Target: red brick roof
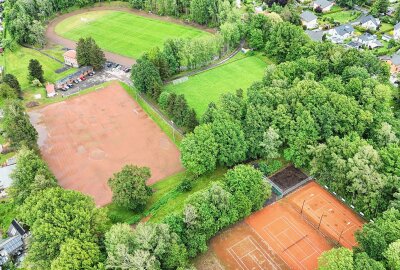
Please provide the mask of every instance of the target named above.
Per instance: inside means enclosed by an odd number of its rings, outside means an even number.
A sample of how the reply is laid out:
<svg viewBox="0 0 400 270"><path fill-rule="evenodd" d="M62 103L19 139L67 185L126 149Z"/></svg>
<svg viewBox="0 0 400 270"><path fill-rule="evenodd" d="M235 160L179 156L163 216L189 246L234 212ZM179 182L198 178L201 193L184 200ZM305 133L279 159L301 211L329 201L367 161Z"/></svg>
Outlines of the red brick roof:
<svg viewBox="0 0 400 270"><path fill-rule="evenodd" d="M74 58L75 60L76 56L76 51L74 50L70 50L64 53L64 57Z"/></svg>
<svg viewBox="0 0 400 270"><path fill-rule="evenodd" d="M47 84L46 87L46 91L48 95L51 94L55 93L55 88L54 84Z"/></svg>

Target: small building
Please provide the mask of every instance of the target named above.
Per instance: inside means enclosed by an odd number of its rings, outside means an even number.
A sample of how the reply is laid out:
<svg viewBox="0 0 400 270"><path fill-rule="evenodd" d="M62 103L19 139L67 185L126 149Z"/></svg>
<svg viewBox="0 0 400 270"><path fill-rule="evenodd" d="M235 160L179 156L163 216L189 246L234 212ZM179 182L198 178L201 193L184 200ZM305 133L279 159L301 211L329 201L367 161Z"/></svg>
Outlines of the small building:
<svg viewBox="0 0 400 270"><path fill-rule="evenodd" d="M395 25L394 26L393 35L394 39L399 40L400 38L400 22Z"/></svg>
<svg viewBox="0 0 400 270"><path fill-rule="evenodd" d="M55 85L53 84L47 83L46 88L46 93L48 98L50 98L56 96Z"/></svg>
<svg viewBox="0 0 400 270"><path fill-rule="evenodd" d="M365 33L360 36L356 38L356 41L360 42L362 45L370 49L374 49L380 47L384 46L383 45L378 39L376 35L373 35L369 33Z"/></svg>
<svg viewBox="0 0 400 270"><path fill-rule="evenodd" d="M323 41L323 37L324 33L322 30L305 30L306 34L310 37L310 39L316 42L321 42Z"/></svg>
<svg viewBox="0 0 400 270"><path fill-rule="evenodd" d="M321 12L326 12L330 11L334 4L334 3L327 0L315 0L313 4L313 8L314 10L318 8L319 8L323 11Z"/></svg>
<svg viewBox="0 0 400 270"><path fill-rule="evenodd" d="M363 28L369 30L376 31L379 27L381 23L379 19L374 17L371 15L366 15L368 16L363 16L358 20L354 23L357 25L359 25Z"/></svg>
<svg viewBox="0 0 400 270"><path fill-rule="evenodd" d="M300 14L300 16L302 24L303 25L308 29L313 29L318 27L317 18L317 16L313 13L309 11L304 11L304 12Z"/></svg>
<svg viewBox="0 0 400 270"><path fill-rule="evenodd" d="M85 66L85 67L80 68L75 72L60 80L55 83L55 87L56 89L60 89L64 88L67 84L69 84L73 83L73 81L79 78L81 78L87 75L92 72L93 72L93 67L89 66Z"/></svg>
<svg viewBox="0 0 400 270"><path fill-rule="evenodd" d="M395 54L387 60L386 61L390 66L390 71L392 74L395 73L399 73L400 71L400 54L397 53Z"/></svg>
<svg viewBox="0 0 400 270"><path fill-rule="evenodd" d="M334 28L327 31L328 37L328 39L332 41L334 43L343 43L345 39L351 38L354 34L354 29L352 25L346 24L347 25L342 25Z"/></svg>
<svg viewBox="0 0 400 270"><path fill-rule="evenodd" d="M77 54L75 50L68 50L63 54L65 66L66 65L73 67L79 67L79 65L77 59Z"/></svg>

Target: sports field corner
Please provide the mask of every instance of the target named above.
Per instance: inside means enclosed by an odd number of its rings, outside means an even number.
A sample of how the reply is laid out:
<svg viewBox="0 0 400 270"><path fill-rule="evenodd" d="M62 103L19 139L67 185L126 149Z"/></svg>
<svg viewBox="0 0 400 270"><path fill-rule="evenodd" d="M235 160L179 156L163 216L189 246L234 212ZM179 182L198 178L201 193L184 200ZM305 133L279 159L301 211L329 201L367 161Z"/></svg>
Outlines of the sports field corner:
<svg viewBox="0 0 400 270"><path fill-rule="evenodd" d="M147 184L154 183L183 169L179 160L180 153L176 146L129 95L119 83L115 82L105 88L30 111L30 118L39 134L38 143L43 157L59 181L60 185L67 189L77 190L93 197L98 206L102 206L111 202L112 193L107 184L108 179L125 165L130 164L149 167L152 175Z"/></svg>

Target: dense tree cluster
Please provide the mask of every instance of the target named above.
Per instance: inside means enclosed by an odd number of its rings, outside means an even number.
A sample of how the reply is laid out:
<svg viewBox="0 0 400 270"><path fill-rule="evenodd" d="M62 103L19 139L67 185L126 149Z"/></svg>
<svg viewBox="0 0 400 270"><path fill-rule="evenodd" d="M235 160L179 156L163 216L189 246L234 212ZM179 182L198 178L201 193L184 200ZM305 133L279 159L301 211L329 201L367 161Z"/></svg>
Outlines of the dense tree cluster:
<svg viewBox="0 0 400 270"><path fill-rule="evenodd" d="M167 112L167 113L173 121L173 122L179 126L184 127L186 131L192 131L198 124L197 116L195 110L189 107L185 98L184 95L177 95L174 93L163 92L159 98L159 104L162 109Z"/></svg>
<svg viewBox="0 0 400 270"><path fill-rule="evenodd" d="M94 70L98 70L102 69L106 61L104 53L96 43L94 39L90 37L86 38L82 38L78 41L76 49L77 55L77 60L79 65L82 66L92 66Z"/></svg>
<svg viewBox="0 0 400 270"><path fill-rule="evenodd" d="M42 66L39 61L35 59L31 59L29 63L28 70L29 71L28 78L29 81L38 80L40 83L44 83L45 82L44 77L44 72Z"/></svg>
<svg viewBox="0 0 400 270"><path fill-rule="evenodd" d="M271 188L263 178L262 173L247 165L240 165L229 171L228 171L223 182L218 182L214 183L208 189L194 193L187 200L183 212L178 214L174 214L167 217L165 221L176 234L180 236L187 249L189 257L194 257L199 253L207 250L207 241L219 231L225 227L235 223L251 213L253 211L260 209L265 201L271 195Z"/></svg>
<svg viewBox="0 0 400 270"><path fill-rule="evenodd" d="M24 263L32 269L101 269L102 261L104 260L99 251L99 246L103 241L102 236L109 227L106 215L103 209L96 208L92 199L76 191L65 190L59 187L42 190L36 193L26 199L24 204L20 208L20 219L29 226L32 236L30 242L28 254Z"/></svg>
<svg viewBox="0 0 400 270"><path fill-rule="evenodd" d="M16 93L19 98L22 98L22 92L21 87L17 78L12 74L5 74L3 78L3 83L4 83L11 87Z"/></svg>

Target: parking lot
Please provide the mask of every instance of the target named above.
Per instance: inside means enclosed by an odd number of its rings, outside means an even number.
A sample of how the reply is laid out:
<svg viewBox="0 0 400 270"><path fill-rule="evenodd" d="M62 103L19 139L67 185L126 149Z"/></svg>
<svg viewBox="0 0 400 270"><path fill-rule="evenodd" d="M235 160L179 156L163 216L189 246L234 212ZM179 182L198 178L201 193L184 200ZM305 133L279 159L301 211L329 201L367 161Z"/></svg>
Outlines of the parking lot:
<svg viewBox="0 0 400 270"><path fill-rule="evenodd" d="M86 76L85 79L77 83L73 83L71 88L65 91L58 89L57 92L60 95L67 96L72 95L80 91L109 81L118 80L123 82L127 84L131 84L130 75L130 68L119 65L115 63L109 62L107 61L104 69L100 71L96 71L93 76Z"/></svg>

